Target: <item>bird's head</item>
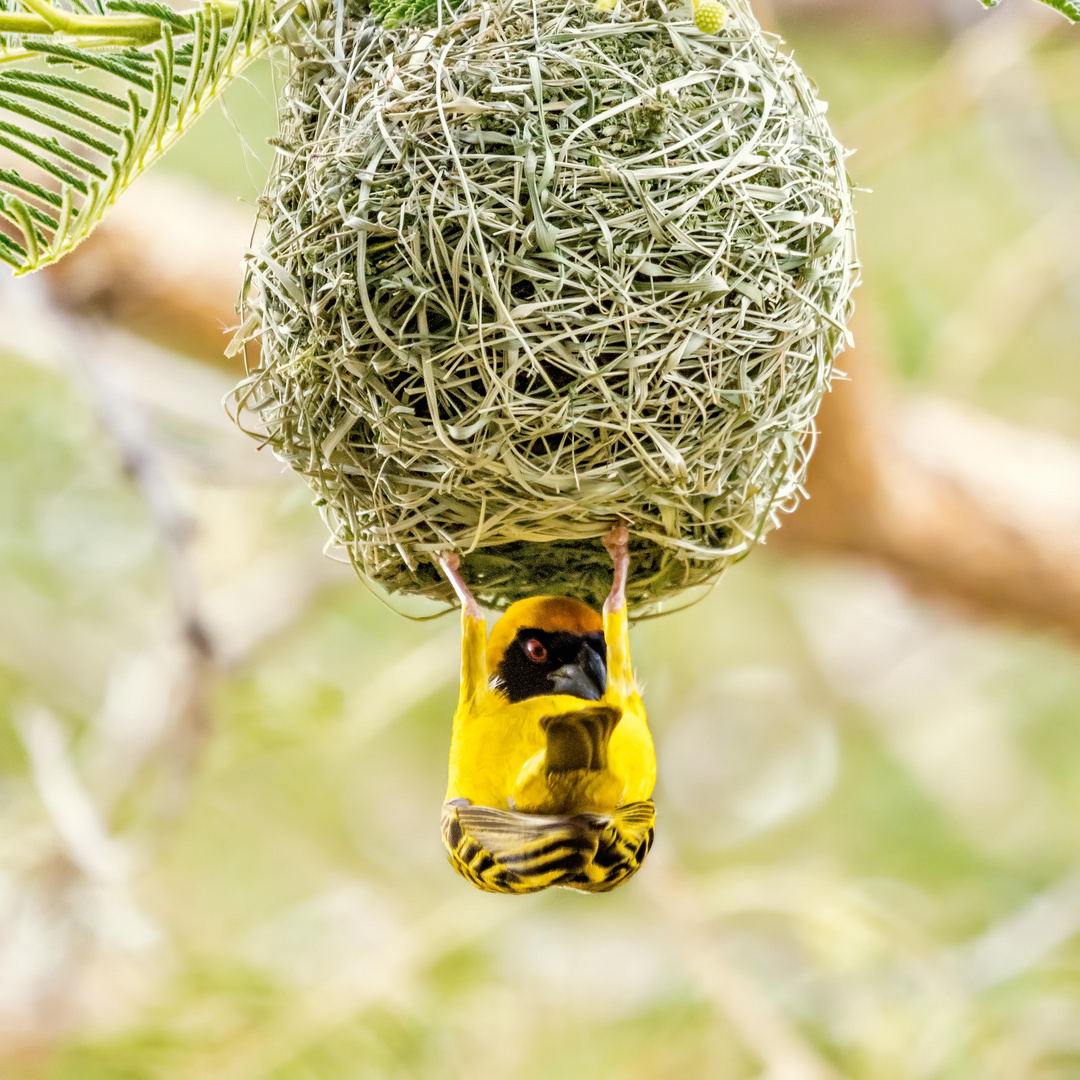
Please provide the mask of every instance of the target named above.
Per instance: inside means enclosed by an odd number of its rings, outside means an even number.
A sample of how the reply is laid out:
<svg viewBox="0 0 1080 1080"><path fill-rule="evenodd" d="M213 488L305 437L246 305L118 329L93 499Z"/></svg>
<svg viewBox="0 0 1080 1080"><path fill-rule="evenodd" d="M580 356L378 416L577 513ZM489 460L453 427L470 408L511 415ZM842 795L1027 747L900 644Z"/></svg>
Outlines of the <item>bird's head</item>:
<svg viewBox="0 0 1080 1080"><path fill-rule="evenodd" d="M514 702L545 695L564 694L592 701L601 700L607 688L606 646L601 615L579 600L565 597L536 597L520 601L510 606L492 630L487 646L488 669L496 678L498 687Z"/></svg>

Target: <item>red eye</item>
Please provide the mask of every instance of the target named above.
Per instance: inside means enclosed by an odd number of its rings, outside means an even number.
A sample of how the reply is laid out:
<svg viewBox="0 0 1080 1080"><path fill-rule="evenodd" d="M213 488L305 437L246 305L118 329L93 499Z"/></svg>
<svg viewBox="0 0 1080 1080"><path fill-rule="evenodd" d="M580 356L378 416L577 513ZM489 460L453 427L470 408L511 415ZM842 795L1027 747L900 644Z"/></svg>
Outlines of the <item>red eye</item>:
<svg viewBox="0 0 1080 1080"><path fill-rule="evenodd" d="M530 639L524 643L524 651L531 661L538 663L543 663L547 658L547 651L543 644L537 639Z"/></svg>

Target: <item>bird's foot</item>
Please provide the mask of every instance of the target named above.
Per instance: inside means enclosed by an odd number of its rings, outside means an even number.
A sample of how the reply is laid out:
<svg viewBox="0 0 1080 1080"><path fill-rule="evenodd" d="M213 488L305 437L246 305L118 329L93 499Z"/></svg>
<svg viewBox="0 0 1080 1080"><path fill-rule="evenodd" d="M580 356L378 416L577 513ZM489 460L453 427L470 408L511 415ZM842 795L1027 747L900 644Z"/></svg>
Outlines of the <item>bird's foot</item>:
<svg viewBox="0 0 1080 1080"><path fill-rule="evenodd" d="M625 523L620 522L609 530L603 537L603 544L612 560L614 569L612 589L604 605L604 614L614 613L626 606L625 591L629 568L629 555L628 548L629 532Z"/></svg>
<svg viewBox="0 0 1080 1080"><path fill-rule="evenodd" d="M457 595L462 606L464 612L469 618L479 619L483 617L479 604L473 596L460 574L460 557L456 551L450 551L435 556L436 561Z"/></svg>
<svg viewBox="0 0 1080 1080"><path fill-rule="evenodd" d="M617 561L619 557L627 555L629 532L625 523L621 522L611 527L602 539L605 548L612 560Z"/></svg>

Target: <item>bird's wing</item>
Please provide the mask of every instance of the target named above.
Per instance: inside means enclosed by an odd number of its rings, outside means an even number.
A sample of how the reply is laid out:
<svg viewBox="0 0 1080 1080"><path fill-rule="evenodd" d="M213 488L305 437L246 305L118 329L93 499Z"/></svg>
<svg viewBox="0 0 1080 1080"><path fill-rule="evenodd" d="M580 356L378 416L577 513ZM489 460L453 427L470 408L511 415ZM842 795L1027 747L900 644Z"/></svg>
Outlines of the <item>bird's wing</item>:
<svg viewBox="0 0 1080 1080"><path fill-rule="evenodd" d="M442 833L455 869L482 890L504 893L528 893L559 885L590 892L610 891L636 872L652 844L655 811L651 800L628 804L608 814L531 815L450 801L443 806Z"/></svg>
<svg viewBox="0 0 1080 1080"><path fill-rule="evenodd" d="M650 799L624 805L609 814L585 814L580 817L590 819L598 839L596 852L575 880L569 880L564 883L581 891L604 892L612 890L637 872L652 846L654 835L655 807Z"/></svg>
<svg viewBox="0 0 1080 1080"><path fill-rule="evenodd" d="M596 854L600 836L594 824L578 816L555 816L529 815L481 806L461 805L455 800L444 804L442 818L443 838L455 868L477 886L488 891L521 893L538 891L560 882L566 877L580 874Z"/></svg>

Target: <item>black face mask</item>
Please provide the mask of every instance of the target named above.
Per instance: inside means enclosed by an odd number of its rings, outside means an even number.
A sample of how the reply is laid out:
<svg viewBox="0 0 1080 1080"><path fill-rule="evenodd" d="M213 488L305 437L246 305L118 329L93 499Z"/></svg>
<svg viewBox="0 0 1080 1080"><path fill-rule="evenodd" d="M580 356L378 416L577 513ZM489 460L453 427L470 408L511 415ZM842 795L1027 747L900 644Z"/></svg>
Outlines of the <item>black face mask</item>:
<svg viewBox="0 0 1080 1080"><path fill-rule="evenodd" d="M564 694L591 701L601 700L607 687L606 646L602 632L580 635L564 631L549 632L535 628L521 628L506 651L497 669L499 685L512 703L540 696Z"/></svg>

